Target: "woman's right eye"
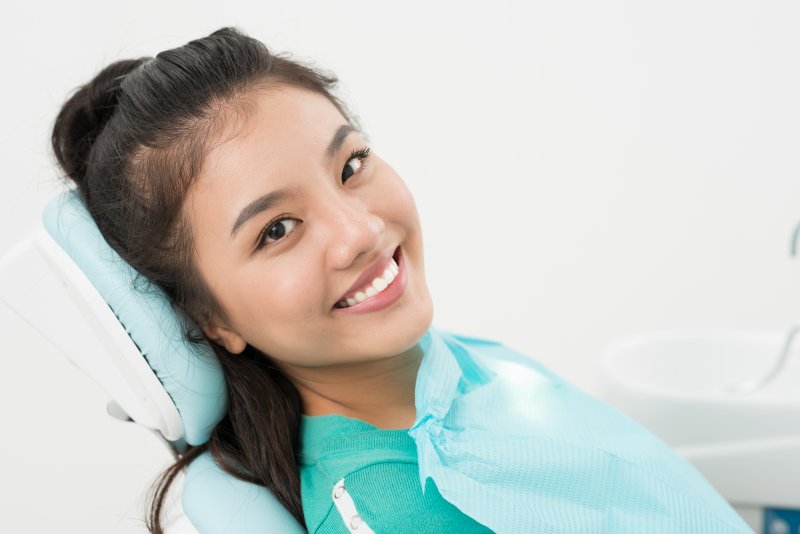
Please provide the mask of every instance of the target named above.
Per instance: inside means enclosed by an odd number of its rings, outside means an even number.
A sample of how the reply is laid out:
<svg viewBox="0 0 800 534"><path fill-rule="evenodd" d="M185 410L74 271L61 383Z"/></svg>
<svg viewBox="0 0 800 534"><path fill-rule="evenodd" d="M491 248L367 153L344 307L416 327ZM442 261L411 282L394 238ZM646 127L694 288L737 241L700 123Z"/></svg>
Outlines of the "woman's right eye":
<svg viewBox="0 0 800 534"><path fill-rule="evenodd" d="M257 245L257 249L262 249L267 245L275 242L292 232L294 227L298 221L297 219L285 216L280 216L277 218L272 220L266 225L259 238ZM290 224L285 223L289 220Z"/></svg>

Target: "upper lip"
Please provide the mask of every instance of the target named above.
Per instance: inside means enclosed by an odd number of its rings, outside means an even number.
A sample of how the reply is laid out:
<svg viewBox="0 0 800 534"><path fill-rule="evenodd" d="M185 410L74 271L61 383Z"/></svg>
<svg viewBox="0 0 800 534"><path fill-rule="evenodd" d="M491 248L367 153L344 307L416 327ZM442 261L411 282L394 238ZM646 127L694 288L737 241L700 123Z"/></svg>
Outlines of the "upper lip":
<svg viewBox="0 0 800 534"><path fill-rule="evenodd" d="M369 266L341 296L337 303L353 292L360 289L384 272L393 254L397 247L395 247L390 250L381 254L376 261Z"/></svg>

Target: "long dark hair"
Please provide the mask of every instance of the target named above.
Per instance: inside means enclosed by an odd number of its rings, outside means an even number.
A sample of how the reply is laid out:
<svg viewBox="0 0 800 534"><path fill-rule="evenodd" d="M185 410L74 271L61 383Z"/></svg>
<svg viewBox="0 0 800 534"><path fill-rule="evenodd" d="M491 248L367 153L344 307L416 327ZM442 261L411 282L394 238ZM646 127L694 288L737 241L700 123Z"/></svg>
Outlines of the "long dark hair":
<svg viewBox="0 0 800 534"><path fill-rule="evenodd" d="M117 61L109 65L70 97L57 116L51 139L56 158L69 179L75 182L88 209L108 243L149 282L157 284L174 302L199 324L226 317L194 264L191 229L180 213L184 197L201 168L210 143L222 125L225 111L241 102L243 96L263 84L282 84L304 88L326 96L355 128L358 124L333 92L337 78L269 51L265 45L233 28L223 28L208 36L148 58ZM167 493L175 476L205 449L225 471L241 479L265 486L304 526L296 452L302 403L297 389L266 355L249 346L243 353L234 356L212 342L223 368L228 388L228 411L205 445L188 449L156 482L146 523L151 533L162 533L160 518ZM203 334L197 329L186 334L195 341Z"/></svg>

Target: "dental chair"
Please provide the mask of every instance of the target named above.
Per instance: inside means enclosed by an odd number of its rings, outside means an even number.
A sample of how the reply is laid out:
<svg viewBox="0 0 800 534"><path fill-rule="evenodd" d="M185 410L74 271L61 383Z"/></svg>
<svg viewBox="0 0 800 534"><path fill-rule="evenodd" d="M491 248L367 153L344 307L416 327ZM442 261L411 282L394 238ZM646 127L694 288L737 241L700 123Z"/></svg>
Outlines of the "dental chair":
<svg viewBox="0 0 800 534"><path fill-rule="evenodd" d="M190 446L206 443L215 425L225 416L227 392L221 367L210 345L188 343L182 333L192 325L155 286L142 278L107 245L75 189L51 198L43 213L44 228L0 259L0 299L103 388L110 398L108 413L121 420L137 422L166 443L176 457ZM224 472L206 451L186 469L180 504L197 532L237 534L260 532L303 533L307 532L268 489L238 479Z"/></svg>

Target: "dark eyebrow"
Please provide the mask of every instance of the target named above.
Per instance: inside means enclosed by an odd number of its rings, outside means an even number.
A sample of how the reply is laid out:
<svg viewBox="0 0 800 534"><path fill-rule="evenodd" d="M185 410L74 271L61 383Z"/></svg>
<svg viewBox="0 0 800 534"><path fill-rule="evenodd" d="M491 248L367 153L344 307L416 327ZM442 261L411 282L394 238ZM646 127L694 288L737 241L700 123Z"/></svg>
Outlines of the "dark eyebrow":
<svg viewBox="0 0 800 534"><path fill-rule="evenodd" d="M247 205L240 213L232 228L231 237L235 237L237 232L243 224L256 215L277 205L287 198L294 195L294 190L285 189L274 191L260 197Z"/></svg>
<svg viewBox="0 0 800 534"><path fill-rule="evenodd" d="M327 150L329 159L332 159L341 147L349 134L356 131L351 125L343 125L338 128Z"/></svg>
<svg viewBox="0 0 800 534"><path fill-rule="evenodd" d="M247 205L240 213L232 228L231 235L233 238L244 223L259 213L269 209L283 201L288 197L293 195L293 191L284 189L272 192L262 196ZM328 159L332 159L342 146L347 136L351 133L357 131L350 125L342 125L336 131L327 149Z"/></svg>

